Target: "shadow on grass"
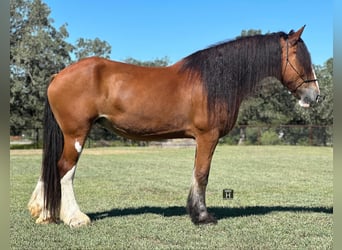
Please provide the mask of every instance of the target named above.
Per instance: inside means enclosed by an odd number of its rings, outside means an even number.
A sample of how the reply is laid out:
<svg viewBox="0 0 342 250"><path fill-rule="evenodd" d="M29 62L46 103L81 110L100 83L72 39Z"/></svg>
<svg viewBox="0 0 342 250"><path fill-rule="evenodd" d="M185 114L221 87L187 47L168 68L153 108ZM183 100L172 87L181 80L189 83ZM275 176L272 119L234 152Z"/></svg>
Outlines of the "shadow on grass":
<svg viewBox="0 0 342 250"><path fill-rule="evenodd" d="M241 217L245 216L260 215L264 215L273 212L285 212L322 213L333 214L333 207L314 207L292 206L252 206L250 207L237 207L233 208L225 207L208 207L208 211L215 216L218 220L228 218ZM114 217L145 214L149 213L156 214L166 217L179 216L183 216L187 214L185 207L180 206L164 207L153 207L145 206L143 207L131 208L127 208L121 209L117 208L107 211L91 213L87 213L91 220L100 220L105 218Z"/></svg>

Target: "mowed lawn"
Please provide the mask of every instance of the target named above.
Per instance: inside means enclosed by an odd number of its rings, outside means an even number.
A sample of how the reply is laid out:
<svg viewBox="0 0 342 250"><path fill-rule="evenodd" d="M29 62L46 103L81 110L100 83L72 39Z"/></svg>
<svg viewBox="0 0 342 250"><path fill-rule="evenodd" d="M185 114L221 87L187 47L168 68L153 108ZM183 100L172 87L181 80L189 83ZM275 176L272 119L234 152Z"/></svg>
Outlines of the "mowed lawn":
<svg viewBox="0 0 342 250"><path fill-rule="evenodd" d="M10 243L12 249L331 249L333 244L333 149L328 147L260 146L219 146L216 150L211 169L207 191L207 207L218 219L218 225L194 226L186 213L185 206L191 180L195 148L163 148L141 147L85 149L79 162L74 183L76 198L82 211L88 214L93 221L90 226L73 230L62 224L37 225L27 210L27 204L40 173L41 151L31 150L11 151L11 162ZM221 191L226 188L234 189L234 198L230 200L223 200Z"/></svg>

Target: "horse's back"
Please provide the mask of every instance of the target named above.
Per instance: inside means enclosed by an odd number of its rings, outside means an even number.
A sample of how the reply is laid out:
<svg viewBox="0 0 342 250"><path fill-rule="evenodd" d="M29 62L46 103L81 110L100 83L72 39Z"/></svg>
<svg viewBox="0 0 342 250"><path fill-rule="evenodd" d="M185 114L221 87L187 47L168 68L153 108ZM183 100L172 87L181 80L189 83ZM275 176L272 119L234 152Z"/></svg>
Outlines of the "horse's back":
<svg viewBox="0 0 342 250"><path fill-rule="evenodd" d="M178 69L174 67L146 67L119 62L97 57L92 57L81 60L69 66L64 69L54 77L49 87L49 92L53 92L53 91L66 93L71 92L78 93L78 95L87 93L93 96L98 93L106 93L110 95L110 92L119 88L134 88L142 94L154 94L153 90L162 90L158 94L169 90L170 94L180 88L184 87L182 75L178 73ZM142 93L139 91L145 91Z"/></svg>

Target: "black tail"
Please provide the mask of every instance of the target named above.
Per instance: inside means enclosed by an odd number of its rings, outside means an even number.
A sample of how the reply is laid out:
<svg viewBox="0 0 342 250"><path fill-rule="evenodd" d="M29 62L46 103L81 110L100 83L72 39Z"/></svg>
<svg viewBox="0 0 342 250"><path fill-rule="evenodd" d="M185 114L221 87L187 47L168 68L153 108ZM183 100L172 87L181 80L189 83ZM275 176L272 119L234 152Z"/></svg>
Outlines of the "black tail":
<svg viewBox="0 0 342 250"><path fill-rule="evenodd" d="M58 162L61 156L63 150L64 140L63 134L51 110L48 98L46 98L44 117L44 126L43 151L42 170L41 177L44 184L44 205L45 211L48 211L52 220L57 221L59 214L61 202L61 193L60 176L58 168Z"/></svg>

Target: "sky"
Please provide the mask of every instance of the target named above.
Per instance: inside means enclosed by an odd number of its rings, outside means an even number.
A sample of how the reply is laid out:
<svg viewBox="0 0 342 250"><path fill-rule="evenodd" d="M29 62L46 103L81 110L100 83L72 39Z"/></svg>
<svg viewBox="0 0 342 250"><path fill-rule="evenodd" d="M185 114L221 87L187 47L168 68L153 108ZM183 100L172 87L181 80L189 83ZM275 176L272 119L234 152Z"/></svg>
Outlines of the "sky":
<svg viewBox="0 0 342 250"><path fill-rule="evenodd" d="M264 32L272 32L296 30L306 25L302 38L308 47L314 64L323 65L327 59L333 57L333 0L284 0L280 1L268 0L242 0L238 1L228 0L212 0L208 1L192 0L152 1L144 0L99 0L95 1L79 0L43 0L51 9L50 17L54 20L54 26L59 27L67 22L69 35L68 42L74 44L78 38L99 39L107 41L112 47L110 58L114 60L121 61L129 57L142 61L153 60L167 56L172 64L192 53L222 41L233 39L240 34L242 30L255 29Z"/></svg>

